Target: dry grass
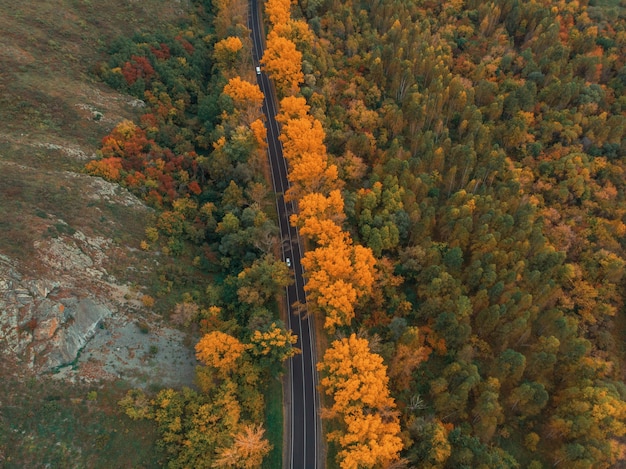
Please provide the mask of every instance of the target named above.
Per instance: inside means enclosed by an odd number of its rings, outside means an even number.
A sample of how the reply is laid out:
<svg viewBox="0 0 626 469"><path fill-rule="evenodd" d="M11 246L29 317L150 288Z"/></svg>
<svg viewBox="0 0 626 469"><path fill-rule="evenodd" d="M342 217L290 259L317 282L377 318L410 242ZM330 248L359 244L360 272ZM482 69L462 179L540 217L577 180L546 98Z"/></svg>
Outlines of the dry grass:
<svg viewBox="0 0 626 469"><path fill-rule="evenodd" d="M105 52L109 41L121 35L129 36L138 31L166 28L184 17L182 6L188 2L161 0L135 1L111 0L100 1L78 0L55 0L43 2L15 2L0 0L0 75L0 142L5 145L2 149L2 157L25 156L40 144L52 144L78 149L89 155L95 151L102 136L121 118L133 116L136 111L128 103L131 99L111 91L100 83L92 72L100 61L106 59ZM49 164L40 155L45 155L55 162L75 158L62 151L52 151L49 156L44 149L31 161L35 164Z"/></svg>
<svg viewBox="0 0 626 469"><path fill-rule="evenodd" d="M137 244L146 218L136 210L124 211L105 201L87 200L84 195L93 191L89 178L69 176L66 171L80 172L85 162L95 154L101 139L120 119L136 117L137 110L130 105L131 99L109 89L100 82L91 71L105 56L107 42L121 35L129 35L136 31L164 27L183 18L181 3L159 0L132 2L120 0L96 1L60 0L45 2L12 2L0 0L0 99L0 250L25 262L32 254L32 241L49 233L48 228L54 220L45 221L46 216L61 219L74 228Z"/></svg>
<svg viewBox="0 0 626 469"><path fill-rule="evenodd" d="M44 2L14 2L0 0L0 96L0 251L26 264L26 268L36 269L36 263L32 263L34 241L55 234L56 226L60 221L88 235L97 234L133 248L138 248L149 212L138 208L121 205L113 198L84 197L97 192L92 178L69 173L80 173L86 161L94 156L102 139L120 119L137 117L139 110L133 106L133 100L108 88L92 72L106 57L107 43L120 36L129 36L136 32L166 28L186 18L189 2L161 0L136 1L118 0L93 1L87 0L55 0ZM138 259L121 259L122 263L134 264Z"/></svg>

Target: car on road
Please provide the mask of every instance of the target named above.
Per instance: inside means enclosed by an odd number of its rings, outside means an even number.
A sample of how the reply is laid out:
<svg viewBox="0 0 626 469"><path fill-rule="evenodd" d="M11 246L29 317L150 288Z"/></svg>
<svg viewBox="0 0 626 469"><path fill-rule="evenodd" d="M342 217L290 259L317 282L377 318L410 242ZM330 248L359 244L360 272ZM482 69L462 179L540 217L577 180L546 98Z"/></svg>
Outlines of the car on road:
<svg viewBox="0 0 626 469"><path fill-rule="evenodd" d="M285 260L285 262L288 268L289 267L290 269L291 265L291 260L288 256Z"/></svg>
<svg viewBox="0 0 626 469"><path fill-rule="evenodd" d="M256 68L255 66L256 74L259 75L261 74L261 70L259 66L257 66Z"/></svg>

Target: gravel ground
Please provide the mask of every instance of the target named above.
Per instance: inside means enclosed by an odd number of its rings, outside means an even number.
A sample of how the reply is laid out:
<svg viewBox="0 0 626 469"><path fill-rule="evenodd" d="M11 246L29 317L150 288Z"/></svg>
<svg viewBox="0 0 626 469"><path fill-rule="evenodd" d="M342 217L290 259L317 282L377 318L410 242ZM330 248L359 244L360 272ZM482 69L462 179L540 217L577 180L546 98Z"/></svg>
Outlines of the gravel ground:
<svg viewBox="0 0 626 469"><path fill-rule="evenodd" d="M144 321L140 324L124 317L116 316L105 320L95 335L82 350L78 359L73 366L68 366L60 370L56 377L87 382L116 380L121 379L136 387L172 387L193 386L195 368L197 364L192 348L186 344L185 334L177 330L161 326L156 323L149 323Z"/></svg>

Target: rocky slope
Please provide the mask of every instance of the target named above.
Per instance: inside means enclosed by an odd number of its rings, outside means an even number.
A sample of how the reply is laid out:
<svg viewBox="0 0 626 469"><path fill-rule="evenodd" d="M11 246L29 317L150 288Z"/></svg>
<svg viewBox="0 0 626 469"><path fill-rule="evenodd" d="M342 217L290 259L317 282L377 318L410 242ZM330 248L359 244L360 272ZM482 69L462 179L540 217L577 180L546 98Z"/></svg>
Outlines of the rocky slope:
<svg viewBox="0 0 626 469"><path fill-rule="evenodd" d="M0 349L6 360L14 363L16 372L55 373L62 377L85 380L115 379L121 377L137 385L146 384L178 385L191 383L195 361L182 333L163 325L160 317L147 311L140 302L142 292L122 283L107 271L106 265L113 258L132 259L135 252L132 248L117 245L111 239L100 236L88 236L79 230L66 229L67 233L55 236L43 236L33 242L31 262L20 262L5 255L0 255ZM129 193L101 180L71 173L70 178L88 179L94 190L86 194L86 201L95 197L140 213L149 211ZM65 226L64 222L50 215L38 230L49 234L49 226ZM150 263L146 259L142 269L150 269ZM141 263L126 268L133 269Z"/></svg>
<svg viewBox="0 0 626 469"><path fill-rule="evenodd" d="M136 118L143 102L112 91L98 80L94 71L106 57L107 43L141 30L157 30L190 15L189 1L163 2L159 0L140 2L109 0L101 2L78 2L68 1L16 3L0 0L0 145L0 355L13 375L52 373L59 377L84 380L119 379L141 384L192 384L194 360L182 333L168 327L162 317L145 308L140 300L157 277L158 257L138 249L152 212L130 193L104 181L84 175L84 163L95 156L101 140L120 120Z"/></svg>

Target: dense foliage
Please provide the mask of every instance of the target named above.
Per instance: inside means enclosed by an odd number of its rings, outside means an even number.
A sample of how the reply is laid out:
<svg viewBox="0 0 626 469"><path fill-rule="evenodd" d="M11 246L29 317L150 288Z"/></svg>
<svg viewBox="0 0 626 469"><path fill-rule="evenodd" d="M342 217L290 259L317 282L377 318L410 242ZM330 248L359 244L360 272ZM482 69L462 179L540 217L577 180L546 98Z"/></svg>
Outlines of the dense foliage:
<svg viewBox="0 0 626 469"><path fill-rule="evenodd" d="M343 191L347 221L356 240L371 248L379 258L374 300L357 310L356 321L381 338L379 347L397 378L390 381L402 412L402 429L409 442L403 455L417 467L614 467L623 457L626 409L617 324L623 324L624 213L625 97L626 20L622 7L595 7L584 2L460 1L441 2L380 0L373 2L300 2L316 37L303 51L304 87L313 115L323 118L329 152L347 184Z"/></svg>
<svg viewBox="0 0 626 469"><path fill-rule="evenodd" d="M283 145L283 155L289 164L290 187L284 197L298 202L299 211L291 216L290 222L299 227L309 246L302 259L306 278L307 310L324 317L324 328L331 334L339 327L344 328L351 325L356 307L370 297L374 280L375 259L371 249L354 243L350 235L341 225L345 218L343 197L338 189L344 183L338 176L337 165L330 163L324 142L325 133L319 120L310 114L310 108L299 94L296 80L291 81L291 86L280 86L282 76L287 72L270 68L267 73L279 83L279 93L286 96L280 101L280 109L276 119L282 124L280 139ZM323 409L327 418L335 418L339 429L327 433L328 441L339 444L336 460L343 469L357 469L361 467L387 466L398 461L403 442L399 435L400 427L394 400L389 396L388 379L382 357L371 350L367 340L359 339L353 333L349 339L334 340L317 367L324 376L320 383L332 401ZM279 60L288 59L296 64L299 71L302 67L301 54L294 58L289 51L297 45L288 37L296 24L303 32L302 22L291 20L290 1L268 0L265 5L272 28L268 36L282 39L291 46L279 48ZM266 57L276 53L268 47L262 60L267 69Z"/></svg>

